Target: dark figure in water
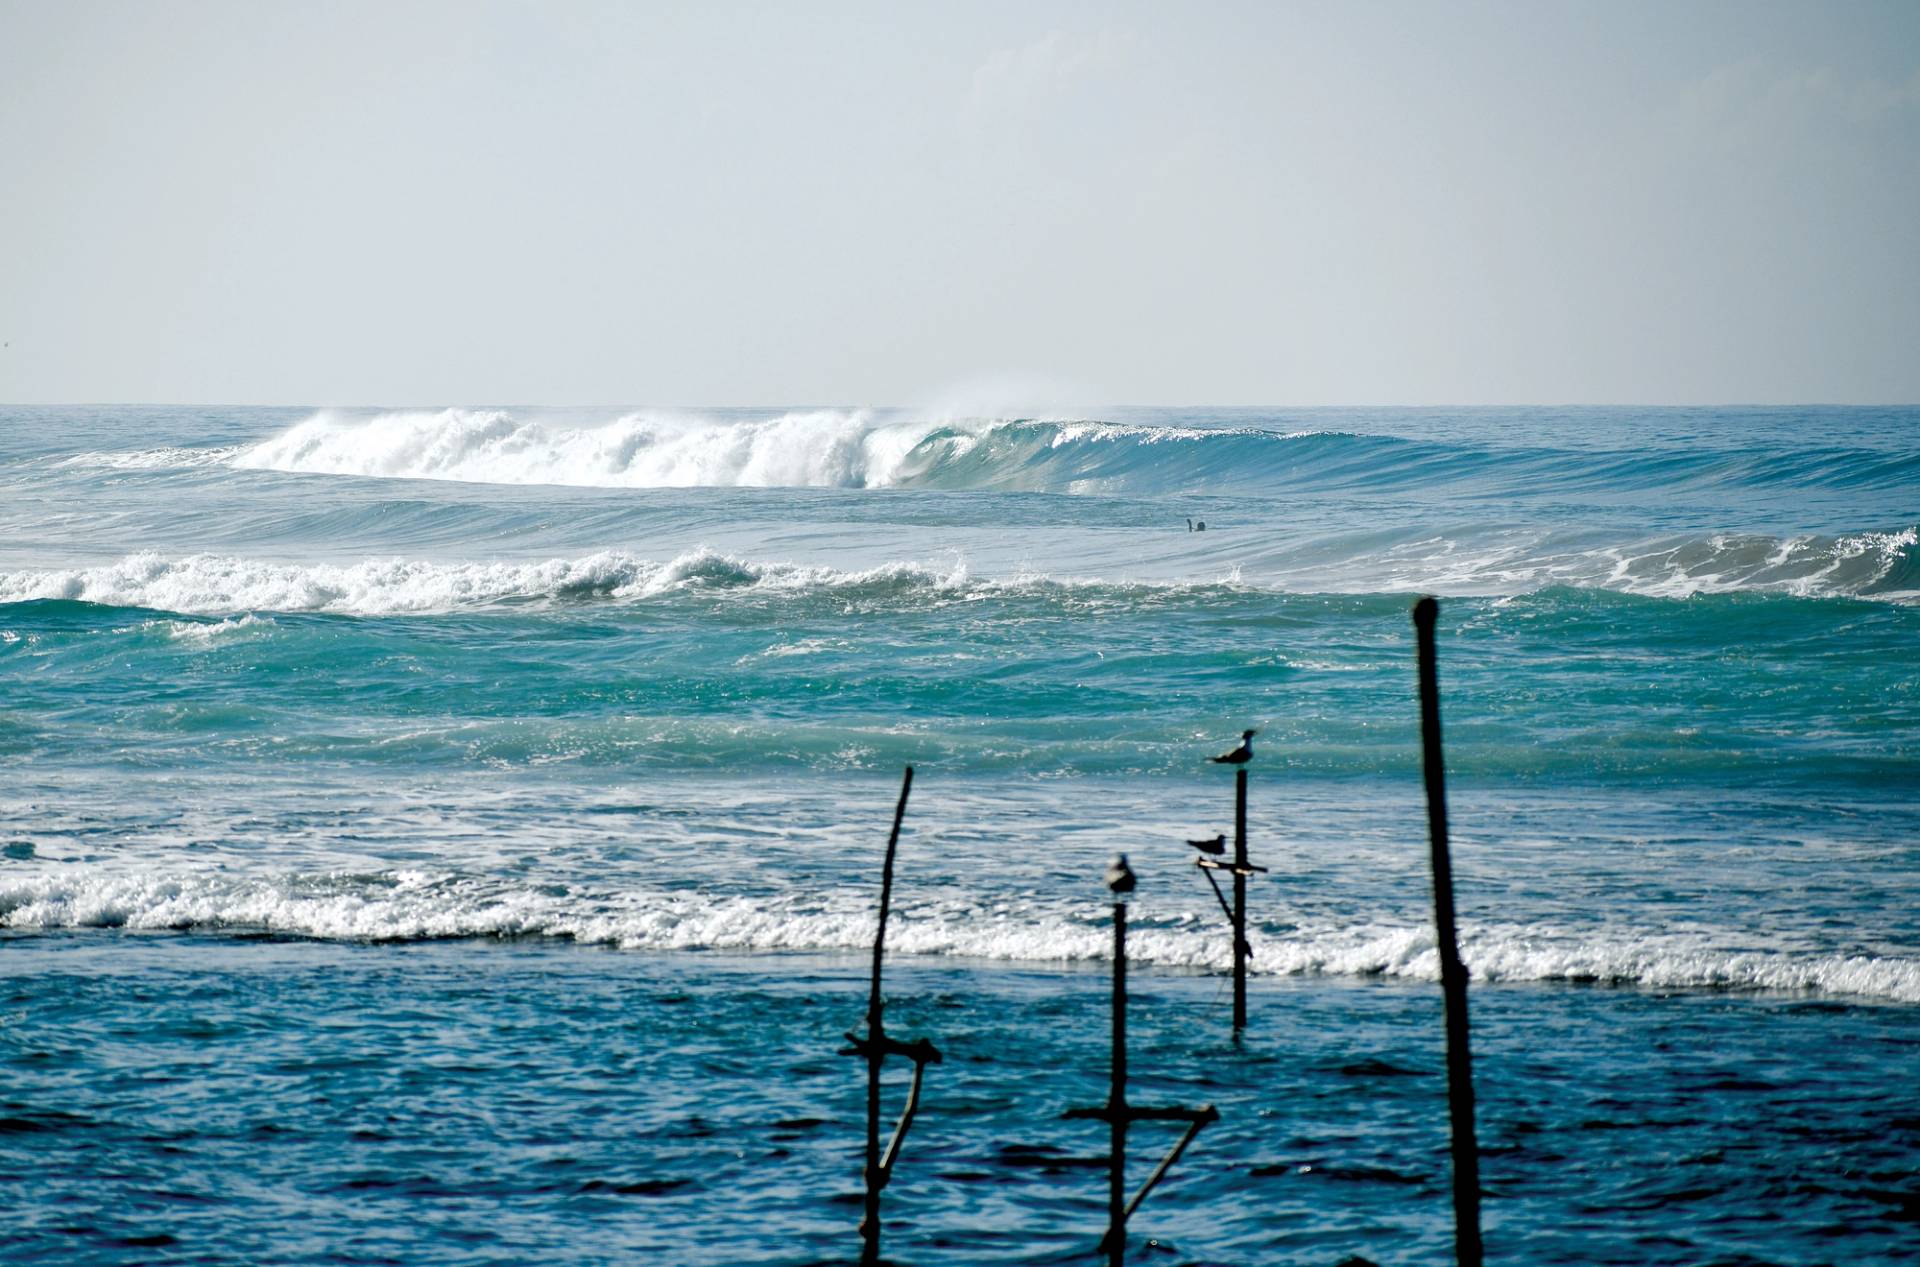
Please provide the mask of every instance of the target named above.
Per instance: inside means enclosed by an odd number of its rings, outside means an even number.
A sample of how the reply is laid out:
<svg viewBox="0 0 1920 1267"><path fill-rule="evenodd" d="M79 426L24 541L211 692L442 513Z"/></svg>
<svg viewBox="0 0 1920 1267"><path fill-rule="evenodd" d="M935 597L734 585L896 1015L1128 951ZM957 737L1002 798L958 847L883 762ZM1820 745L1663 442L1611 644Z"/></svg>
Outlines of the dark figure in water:
<svg viewBox="0 0 1920 1267"><path fill-rule="evenodd" d="M1189 517L1186 520L1189 532L1199 531L1203 533L1206 529L1205 521L1197 521Z"/></svg>
<svg viewBox="0 0 1920 1267"><path fill-rule="evenodd" d="M1253 755L1252 739L1258 733L1256 729L1244 730L1241 743L1234 749L1209 759L1214 763L1241 765L1247 763Z"/></svg>

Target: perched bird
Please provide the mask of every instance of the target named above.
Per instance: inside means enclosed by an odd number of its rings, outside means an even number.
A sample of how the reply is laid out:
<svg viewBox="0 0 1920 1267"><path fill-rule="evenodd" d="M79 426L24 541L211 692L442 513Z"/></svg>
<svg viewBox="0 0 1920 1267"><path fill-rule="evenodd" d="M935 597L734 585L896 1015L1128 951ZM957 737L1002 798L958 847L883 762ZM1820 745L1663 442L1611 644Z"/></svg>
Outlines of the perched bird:
<svg viewBox="0 0 1920 1267"><path fill-rule="evenodd" d="M1257 729L1248 729L1243 732L1241 743L1234 749L1209 759L1214 763L1239 765L1247 763L1253 756L1252 739L1258 733Z"/></svg>
<svg viewBox="0 0 1920 1267"><path fill-rule="evenodd" d="M1136 886L1136 877L1129 864L1125 854L1116 854L1109 866L1104 876L1107 887L1118 896L1132 892Z"/></svg>
<svg viewBox="0 0 1920 1267"><path fill-rule="evenodd" d="M1227 839L1224 833L1208 839L1186 841L1190 846L1206 854L1218 856L1224 853Z"/></svg>

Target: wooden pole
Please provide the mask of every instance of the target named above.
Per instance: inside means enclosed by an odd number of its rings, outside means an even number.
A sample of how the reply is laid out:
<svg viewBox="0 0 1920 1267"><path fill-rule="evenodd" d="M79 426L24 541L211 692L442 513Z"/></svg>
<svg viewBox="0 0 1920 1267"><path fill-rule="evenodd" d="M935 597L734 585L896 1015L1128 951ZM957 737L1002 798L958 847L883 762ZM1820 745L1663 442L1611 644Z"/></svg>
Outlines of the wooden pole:
<svg viewBox="0 0 1920 1267"><path fill-rule="evenodd" d="M1232 1027L1237 1036L1247 1025L1246 981L1248 943L1246 936L1246 902L1248 857L1246 823L1248 772L1244 765L1236 770L1235 847L1233 917L1234 942L1233 957L1234 990Z"/></svg>
<svg viewBox="0 0 1920 1267"><path fill-rule="evenodd" d="M1125 1174L1127 1137L1129 1122L1126 1097L1127 1061L1126 1026L1126 929L1127 907L1125 901L1116 901L1113 906L1114 926L1114 959L1112 1017L1112 1055L1109 1105L1110 1121L1108 1261L1111 1267L1123 1267L1125 1252L1125 1226L1128 1213Z"/></svg>
<svg viewBox="0 0 1920 1267"><path fill-rule="evenodd" d="M1437 946L1443 990L1456 1230L1456 1258L1460 1267L1482 1267L1483 1251L1480 1224L1480 1191L1467 1000L1468 975L1458 950L1446 801L1435 640L1438 603L1433 597L1424 597L1412 609L1417 636L1424 780L1427 798Z"/></svg>
<svg viewBox="0 0 1920 1267"><path fill-rule="evenodd" d="M879 1263L881 1231L880 1194L888 1176L882 1165L880 1133L881 1074L888 1049L884 1032L882 981L885 933L889 916L895 857L900 833L913 778L913 768L909 765L905 770L884 860L880 903L872 958L865 1056L868 1064L864 1210L861 1225L863 1267L874 1267Z"/></svg>
<svg viewBox="0 0 1920 1267"><path fill-rule="evenodd" d="M1109 1267L1124 1267L1126 1225L1131 1217L1204 1127L1219 1119L1211 1103L1194 1110L1181 1107L1136 1107L1128 1102L1126 1027L1127 997L1126 904L1124 896L1113 904L1114 936L1113 948L1112 1037L1109 1096L1106 1105L1068 1109L1063 1116L1068 1119L1103 1120L1109 1124L1109 1223L1100 1247ZM1133 1122L1144 1120L1187 1122L1187 1128L1130 1201L1126 1189L1127 1133ZM1109 885L1118 896L1134 888L1133 876L1121 856L1108 874Z"/></svg>

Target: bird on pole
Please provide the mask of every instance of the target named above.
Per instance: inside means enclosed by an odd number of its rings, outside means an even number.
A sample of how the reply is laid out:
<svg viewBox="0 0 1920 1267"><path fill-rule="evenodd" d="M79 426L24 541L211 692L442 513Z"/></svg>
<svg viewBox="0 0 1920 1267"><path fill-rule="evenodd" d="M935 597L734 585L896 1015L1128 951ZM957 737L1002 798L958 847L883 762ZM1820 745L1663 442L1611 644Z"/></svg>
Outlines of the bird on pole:
<svg viewBox="0 0 1920 1267"><path fill-rule="evenodd" d="M1248 729L1242 732L1242 739L1239 745L1227 752L1211 758L1211 762L1220 764L1243 765L1250 761L1253 755L1252 739L1258 733L1258 729Z"/></svg>
<svg viewBox="0 0 1920 1267"><path fill-rule="evenodd" d="M1227 836L1223 833L1210 838L1195 840L1190 839L1185 843L1202 853L1215 856L1219 856L1225 853Z"/></svg>
<svg viewBox="0 0 1920 1267"><path fill-rule="evenodd" d="M1137 880L1125 854L1115 854L1104 876L1106 885L1110 891L1117 895L1129 894L1135 889Z"/></svg>

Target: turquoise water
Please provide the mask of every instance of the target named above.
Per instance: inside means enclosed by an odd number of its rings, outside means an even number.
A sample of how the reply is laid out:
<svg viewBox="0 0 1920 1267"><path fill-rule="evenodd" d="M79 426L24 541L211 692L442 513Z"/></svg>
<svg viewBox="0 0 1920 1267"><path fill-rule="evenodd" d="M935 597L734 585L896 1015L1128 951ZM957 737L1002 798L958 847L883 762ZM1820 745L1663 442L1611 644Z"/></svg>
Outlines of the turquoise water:
<svg viewBox="0 0 1920 1267"><path fill-rule="evenodd" d="M1103 862L1123 848L1138 869L1136 1071L1158 1099L1218 1101L1225 1115L1135 1222L1186 1262L1433 1262L1449 1219L1408 606L1438 592L1462 923L1483 1059L1490 1252L1507 1262L1899 1262L1920 1258L1920 409L1114 410L1097 419L1000 421L899 412L0 408L0 1119L9 1261L612 1262L651 1248L685 1262L823 1262L856 1250L860 1080L832 1051L859 1013L877 858L901 764L918 767L891 943L900 1023L949 1049L890 1197L892 1251L914 1263L1063 1262L1090 1255L1100 1221L1099 1141L1057 1111L1098 1097L1103 1069ZM1227 939L1181 839L1230 827L1231 780L1202 758L1260 725L1253 781L1255 1028L1238 1051L1223 1043Z"/></svg>

